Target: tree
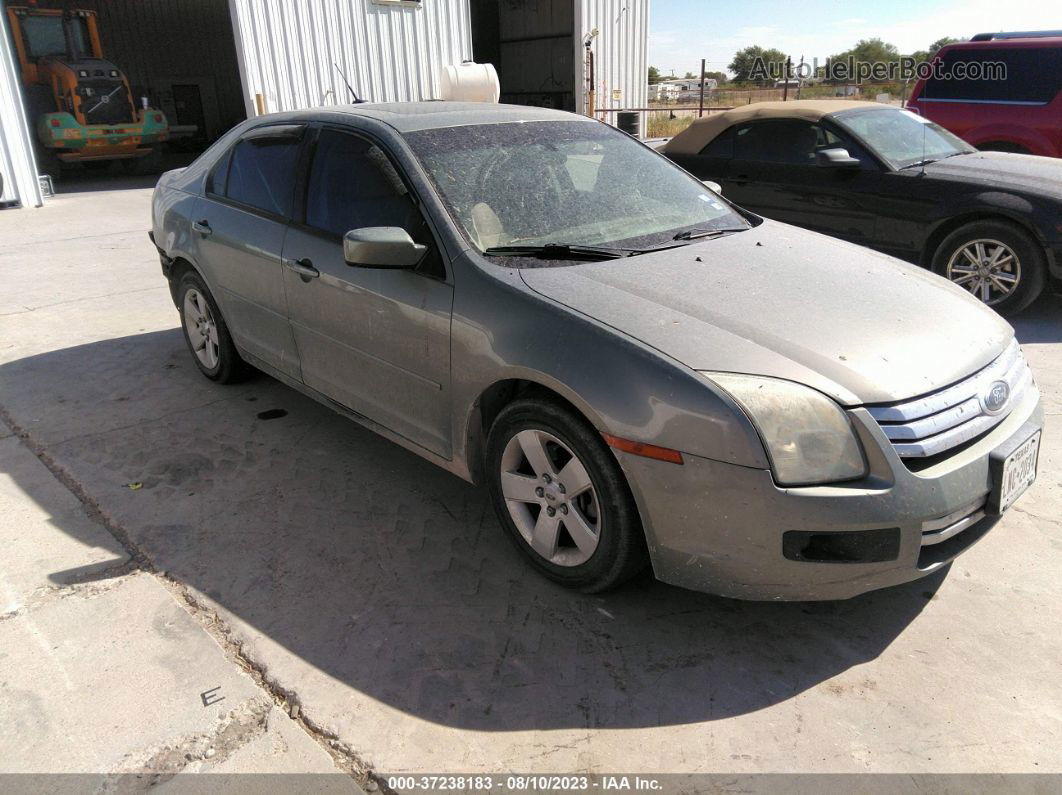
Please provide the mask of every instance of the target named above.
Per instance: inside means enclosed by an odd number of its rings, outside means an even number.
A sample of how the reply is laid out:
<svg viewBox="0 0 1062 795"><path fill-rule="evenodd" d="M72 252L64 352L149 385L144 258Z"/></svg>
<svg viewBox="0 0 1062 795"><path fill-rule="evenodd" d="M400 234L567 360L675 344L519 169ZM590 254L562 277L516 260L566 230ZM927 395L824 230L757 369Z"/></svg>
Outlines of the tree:
<svg viewBox="0 0 1062 795"><path fill-rule="evenodd" d="M705 71L705 77L707 78L716 80L717 85L721 85L729 80L726 73L722 71Z"/></svg>
<svg viewBox="0 0 1062 795"><path fill-rule="evenodd" d="M932 43L927 50L922 50L914 52L910 56L915 63L925 62L930 60L942 47L948 44L961 41L965 41L965 39L961 39L945 36Z"/></svg>
<svg viewBox="0 0 1062 795"><path fill-rule="evenodd" d="M829 59L831 63L844 63L851 64L857 69L856 64L893 63L899 61L900 55L897 47L878 38L860 40L855 46L848 50L834 55ZM850 82L856 79L854 71L850 70L848 74L843 76L834 71L827 82Z"/></svg>
<svg viewBox="0 0 1062 795"><path fill-rule="evenodd" d="M694 74L693 72L687 71L682 79L693 80L697 79L698 75Z"/></svg>
<svg viewBox="0 0 1062 795"><path fill-rule="evenodd" d="M928 53L932 56L943 47L948 44L961 41L965 41L965 39L959 39L945 36L933 42L929 47Z"/></svg>
<svg viewBox="0 0 1062 795"><path fill-rule="evenodd" d="M650 86L658 83L662 80L659 69L654 66L648 66L648 79L647 81Z"/></svg>
<svg viewBox="0 0 1062 795"><path fill-rule="evenodd" d="M878 38L861 40L851 49L833 56L830 60L851 59L857 62L886 62L896 60L899 56L899 51L895 45L884 42Z"/></svg>
<svg viewBox="0 0 1062 795"><path fill-rule="evenodd" d="M734 73L734 82L754 82L760 85L767 85L783 77L787 55L774 48L767 49L757 46L751 46L737 52L728 67L730 71ZM770 71L769 75L764 75L761 71L763 67Z"/></svg>

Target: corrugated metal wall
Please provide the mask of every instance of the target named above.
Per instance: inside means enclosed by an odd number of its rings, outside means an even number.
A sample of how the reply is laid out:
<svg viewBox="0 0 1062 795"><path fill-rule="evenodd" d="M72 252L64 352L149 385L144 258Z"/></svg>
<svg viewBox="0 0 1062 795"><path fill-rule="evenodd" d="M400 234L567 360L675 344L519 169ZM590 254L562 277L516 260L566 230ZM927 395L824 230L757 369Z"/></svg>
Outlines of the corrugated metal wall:
<svg viewBox="0 0 1062 795"><path fill-rule="evenodd" d="M595 57L596 85L596 103L598 108L638 108L647 106L648 33L649 29L649 0L575 0L577 9L576 62L581 65L584 61L583 39L596 27L600 33L592 45ZM577 91L577 110L584 113L586 108L585 77L581 79L583 90ZM599 115L600 118L615 124L615 114ZM619 90L619 99L613 99L613 90ZM580 65L578 75L585 75Z"/></svg>
<svg viewBox="0 0 1062 795"><path fill-rule="evenodd" d="M31 130L24 114L21 93L21 81L3 7L0 5L0 173L3 177L3 188L0 194L0 203L18 202L25 207L42 205L42 199L36 173Z"/></svg>
<svg viewBox="0 0 1062 795"><path fill-rule="evenodd" d="M343 74L360 98L372 101L414 101L438 97L440 67L472 58L468 0L424 0L420 2L380 3L369 0L230 0L249 114L255 113L255 94L262 94L267 113L329 104L344 104L350 101Z"/></svg>

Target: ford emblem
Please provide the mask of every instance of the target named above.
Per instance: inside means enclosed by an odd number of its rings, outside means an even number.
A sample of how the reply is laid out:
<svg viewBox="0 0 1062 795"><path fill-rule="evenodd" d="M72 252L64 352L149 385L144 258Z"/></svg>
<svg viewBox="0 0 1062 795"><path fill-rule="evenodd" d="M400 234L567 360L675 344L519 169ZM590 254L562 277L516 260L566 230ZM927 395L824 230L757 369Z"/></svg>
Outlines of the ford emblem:
<svg viewBox="0 0 1062 795"><path fill-rule="evenodd" d="M1004 408L1008 401L1010 396L1010 389L1009 384L1003 381L995 381L990 386L988 390L982 398L982 403L985 411L989 414L997 414Z"/></svg>

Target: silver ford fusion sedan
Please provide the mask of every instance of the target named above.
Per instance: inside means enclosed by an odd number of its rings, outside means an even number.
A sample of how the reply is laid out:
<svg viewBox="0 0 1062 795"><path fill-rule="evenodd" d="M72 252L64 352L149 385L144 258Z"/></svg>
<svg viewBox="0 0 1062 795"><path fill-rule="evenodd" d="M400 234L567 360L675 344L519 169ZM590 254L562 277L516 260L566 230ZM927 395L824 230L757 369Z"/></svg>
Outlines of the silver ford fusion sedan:
<svg viewBox="0 0 1062 795"><path fill-rule="evenodd" d="M194 362L206 377L227 384L256 367L464 478L488 486L501 524L533 567L557 582L591 592L615 586L649 565L659 579L690 588L748 599L836 599L918 578L942 567L988 532L1035 478L1043 415L1039 394L1010 326L960 287L887 256L759 217L735 207L660 155L605 124L565 113L526 107L434 102L337 107L254 118L231 130L188 168L164 174L153 196L153 235Z"/></svg>

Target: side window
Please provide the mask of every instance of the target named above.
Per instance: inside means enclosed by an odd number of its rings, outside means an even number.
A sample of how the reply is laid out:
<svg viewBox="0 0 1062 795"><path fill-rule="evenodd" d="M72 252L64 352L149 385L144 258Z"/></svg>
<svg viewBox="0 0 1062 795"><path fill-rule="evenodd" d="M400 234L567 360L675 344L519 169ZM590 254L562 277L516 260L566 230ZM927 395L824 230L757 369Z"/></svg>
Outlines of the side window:
<svg viewBox="0 0 1062 795"><path fill-rule="evenodd" d="M719 158L724 158L728 159L734 157L734 128L729 128L711 141L703 148L699 154L704 157Z"/></svg>
<svg viewBox="0 0 1062 795"><path fill-rule="evenodd" d="M429 246L429 251L418 270L437 276L443 275L441 261L429 228L398 173L388 158L378 147L357 136L324 128L318 138L308 177L305 210L305 224L340 237L352 229L377 226L396 226L405 229L414 241Z"/></svg>
<svg viewBox="0 0 1062 795"><path fill-rule="evenodd" d="M941 57L944 73L949 75L948 79L933 77L928 80L920 96L926 100L943 99L990 102L1015 102L1050 103L1062 88L1062 48L1055 47L1017 48L1002 48L956 49L945 52ZM979 70L984 73L977 79L960 77ZM1001 66L1005 73L991 72Z"/></svg>
<svg viewBox="0 0 1062 795"><path fill-rule="evenodd" d="M232 155L232 148L229 148L221 158L217 162L207 177L206 193L221 196L225 195L228 173Z"/></svg>
<svg viewBox="0 0 1062 795"><path fill-rule="evenodd" d="M735 159L791 165L813 165L816 150L820 148L823 132L819 125L800 120L777 120L752 123L736 129L733 138L733 155Z"/></svg>
<svg viewBox="0 0 1062 795"><path fill-rule="evenodd" d="M231 200L283 217L289 216L292 208L296 165L299 149L299 141L291 136L273 138L267 137L254 137L241 140L233 150L224 195Z"/></svg>

